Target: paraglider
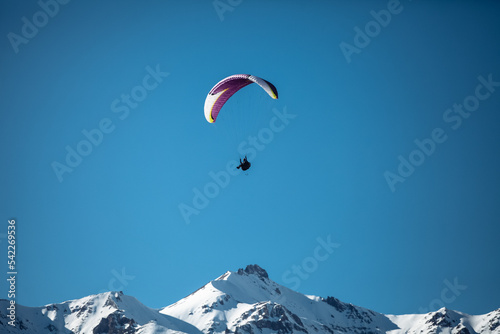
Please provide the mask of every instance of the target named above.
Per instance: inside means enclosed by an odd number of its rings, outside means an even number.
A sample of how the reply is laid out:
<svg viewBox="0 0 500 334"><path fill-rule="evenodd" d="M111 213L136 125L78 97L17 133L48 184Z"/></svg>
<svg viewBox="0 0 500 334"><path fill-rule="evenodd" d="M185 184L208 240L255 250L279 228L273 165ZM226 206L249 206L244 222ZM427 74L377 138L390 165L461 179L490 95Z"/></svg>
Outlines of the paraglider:
<svg viewBox="0 0 500 334"><path fill-rule="evenodd" d="M232 75L220 81L211 89L206 98L204 108L205 119L210 123L214 123L216 120L223 106L234 94L244 87L253 83L258 84L272 99L278 99L278 93L276 87L271 83L261 78L247 74L235 74L237 75ZM246 157L242 161L240 158L240 164L237 168L245 171L251 166Z"/></svg>
<svg viewBox="0 0 500 334"><path fill-rule="evenodd" d="M245 157L242 162L241 158L240 160L240 165L236 167L238 168L236 169L240 169L240 168L244 171L248 170L250 168L251 164L252 163L248 162L246 155Z"/></svg>
<svg viewBox="0 0 500 334"><path fill-rule="evenodd" d="M274 85L264 79L254 76L246 74L236 74L238 75L233 75L226 78L217 83L210 91L206 99L204 109L206 119L210 124L215 122L220 111L223 106L231 96L244 87L252 83L256 83L261 87L274 99L278 99L278 93Z"/></svg>

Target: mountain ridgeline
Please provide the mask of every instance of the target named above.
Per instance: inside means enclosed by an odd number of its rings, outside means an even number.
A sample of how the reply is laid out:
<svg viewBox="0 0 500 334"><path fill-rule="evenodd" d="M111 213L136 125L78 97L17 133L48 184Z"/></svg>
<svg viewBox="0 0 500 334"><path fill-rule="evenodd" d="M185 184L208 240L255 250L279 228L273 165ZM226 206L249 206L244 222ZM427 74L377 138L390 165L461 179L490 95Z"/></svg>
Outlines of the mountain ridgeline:
<svg viewBox="0 0 500 334"><path fill-rule="evenodd" d="M124 334L182 333L191 334L264 334L361 333L415 333L423 334L438 333L473 334L500 333L500 309L481 315L470 315L444 308L427 314L387 315L340 301L333 297L307 296L280 285L269 279L267 272L256 264L234 272L229 271L173 304L160 309L153 309L144 305L135 298L119 292L107 292L61 303L35 307L16 305L16 316L14 324L8 316L9 301L0 299L0 332L14 334L27 333L99 334L103 333Z"/></svg>

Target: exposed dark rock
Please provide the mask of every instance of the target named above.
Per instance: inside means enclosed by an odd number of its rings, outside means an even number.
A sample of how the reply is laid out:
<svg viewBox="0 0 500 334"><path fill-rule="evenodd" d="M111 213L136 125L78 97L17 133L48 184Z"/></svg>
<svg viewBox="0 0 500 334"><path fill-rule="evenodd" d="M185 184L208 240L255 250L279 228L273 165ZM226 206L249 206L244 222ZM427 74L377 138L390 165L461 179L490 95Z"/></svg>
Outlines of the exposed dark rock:
<svg viewBox="0 0 500 334"><path fill-rule="evenodd" d="M106 318L102 318L100 322L93 330L93 334L135 334L135 326L136 322L132 319L130 319L117 312L108 315Z"/></svg>
<svg viewBox="0 0 500 334"><path fill-rule="evenodd" d="M254 274L261 278L265 278L267 279L269 278L267 272L259 266L255 264L253 265L247 265L247 266L244 270L240 268L237 273L237 274L242 275L245 273L251 275L249 274Z"/></svg>
<svg viewBox="0 0 500 334"><path fill-rule="evenodd" d="M468 328L466 328L463 324L459 324L455 329L454 333L459 334L471 334L471 333Z"/></svg>
<svg viewBox="0 0 500 334"><path fill-rule="evenodd" d="M337 298L328 296L326 299L322 299L322 301L323 301L330 305L334 307L337 311L342 312L346 309L346 304L343 303L339 300Z"/></svg>
<svg viewBox="0 0 500 334"><path fill-rule="evenodd" d="M434 315L429 319L425 322L431 325L445 327L454 327L454 321L448 316L447 311L446 309L444 313L438 312L434 313Z"/></svg>

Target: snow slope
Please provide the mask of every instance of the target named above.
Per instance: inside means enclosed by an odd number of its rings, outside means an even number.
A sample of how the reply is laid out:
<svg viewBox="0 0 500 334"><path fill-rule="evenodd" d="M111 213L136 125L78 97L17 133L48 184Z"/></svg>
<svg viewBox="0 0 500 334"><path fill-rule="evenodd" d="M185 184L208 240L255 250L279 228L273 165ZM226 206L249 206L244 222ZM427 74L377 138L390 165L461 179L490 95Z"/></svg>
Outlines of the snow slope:
<svg viewBox="0 0 500 334"><path fill-rule="evenodd" d="M194 325L204 333L393 333L436 333L440 332L459 333L500 333L500 309L485 315L473 316L445 309L421 315L384 315L352 304L344 303L333 297L306 296L282 286L270 280L266 271L256 265L249 265L244 270L240 269L236 272L229 271L178 302L164 308L159 312L181 319Z"/></svg>
<svg viewBox="0 0 500 334"><path fill-rule="evenodd" d="M484 315L469 315L444 308L427 314L399 315L386 315L343 302L333 297L306 296L280 285L269 279L267 272L256 265L249 265L244 269L240 269L236 272L229 271L177 302L159 310L148 308L133 297L124 295L120 292L107 292L57 304L52 304L41 307L24 307L17 304L16 327L9 326L6 311L8 301L0 299L0 332L16 334L21 333L110 333L119 334L186 333L190 334L213 333L255 334L314 333L416 333L423 334L438 333L471 334L477 333L486 334L493 333L500 334L500 309Z"/></svg>
<svg viewBox="0 0 500 334"><path fill-rule="evenodd" d="M41 307L27 307L16 305L16 327L8 325L9 320L4 312L8 306L7 300L0 300L0 333L129 333L140 333L144 334L155 333L191 333L201 334L198 330L191 325L174 318L161 314L156 310L146 307L133 297L124 295L120 292L108 292L89 296L80 299L68 301L58 304L51 304Z"/></svg>

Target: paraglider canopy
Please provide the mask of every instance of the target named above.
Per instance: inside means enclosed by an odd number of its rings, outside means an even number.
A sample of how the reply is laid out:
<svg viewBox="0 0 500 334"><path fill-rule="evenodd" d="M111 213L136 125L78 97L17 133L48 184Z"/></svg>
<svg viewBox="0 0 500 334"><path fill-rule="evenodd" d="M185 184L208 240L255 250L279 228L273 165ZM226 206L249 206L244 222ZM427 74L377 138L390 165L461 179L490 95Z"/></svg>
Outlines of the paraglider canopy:
<svg viewBox="0 0 500 334"><path fill-rule="evenodd" d="M228 99L238 91L244 87L252 83L256 83L261 87L274 99L278 99L278 93L275 86L269 82L261 78L246 74L236 74L238 75L233 75L226 78L217 83L211 90L208 95L205 102L204 111L206 119L209 123L214 123L221 109Z"/></svg>

